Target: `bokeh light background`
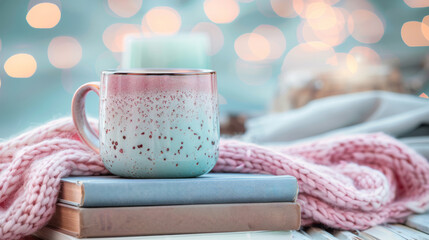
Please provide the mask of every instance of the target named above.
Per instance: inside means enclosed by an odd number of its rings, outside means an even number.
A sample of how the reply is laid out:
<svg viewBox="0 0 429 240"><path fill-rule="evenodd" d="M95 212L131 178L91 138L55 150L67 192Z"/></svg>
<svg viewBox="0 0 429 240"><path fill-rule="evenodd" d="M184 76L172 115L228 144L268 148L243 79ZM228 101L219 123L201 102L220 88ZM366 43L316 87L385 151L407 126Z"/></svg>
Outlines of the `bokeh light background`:
<svg viewBox="0 0 429 240"><path fill-rule="evenodd" d="M27 1L0 0L0 138L9 137L41 123L55 118L70 115L70 104L73 93L82 84L89 81L98 81L101 70L119 68L125 35L142 35L146 37L194 32L205 32L210 38L211 46L207 53L210 57L211 68L217 71L219 91L221 95L221 113L258 113L265 112L276 91L278 78L282 73L298 70L308 71L319 68L343 68L350 74L359 74L359 64L376 64L387 61L405 62L423 58L429 52L429 0L423 0L249 0L159 0L155 1L137 0L76 0L70 1L50 0L46 1L36 0ZM87 100L87 110L91 116L97 116L98 97L91 93Z"/></svg>

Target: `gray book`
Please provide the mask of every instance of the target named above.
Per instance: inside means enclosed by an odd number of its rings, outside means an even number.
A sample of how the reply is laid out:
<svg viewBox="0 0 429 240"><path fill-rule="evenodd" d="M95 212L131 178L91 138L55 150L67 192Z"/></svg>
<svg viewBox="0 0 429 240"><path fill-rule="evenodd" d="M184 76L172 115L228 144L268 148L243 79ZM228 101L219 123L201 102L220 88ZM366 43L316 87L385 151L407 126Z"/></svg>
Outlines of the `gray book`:
<svg viewBox="0 0 429 240"><path fill-rule="evenodd" d="M114 207L137 206L179 205L200 204L245 203L280 202L295 202L298 192L298 185L296 177L284 175L280 176L257 174L210 173L209 173L199 177L195 178L153 179L128 179L115 176L89 176L69 177L61 179L61 190L59 196L59 201L68 204L81 207Z"/></svg>

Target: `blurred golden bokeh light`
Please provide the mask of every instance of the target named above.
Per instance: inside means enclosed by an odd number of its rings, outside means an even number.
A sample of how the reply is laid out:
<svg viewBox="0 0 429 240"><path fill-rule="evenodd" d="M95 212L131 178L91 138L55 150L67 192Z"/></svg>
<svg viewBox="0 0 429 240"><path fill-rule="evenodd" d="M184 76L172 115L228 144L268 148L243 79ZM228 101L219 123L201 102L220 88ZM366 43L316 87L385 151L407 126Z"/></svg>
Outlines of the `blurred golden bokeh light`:
<svg viewBox="0 0 429 240"><path fill-rule="evenodd" d="M269 55L271 50L269 41L263 36L259 34L251 33L248 39L248 43L250 50L252 53L256 58L261 60L266 59Z"/></svg>
<svg viewBox="0 0 429 240"><path fill-rule="evenodd" d="M304 18L297 29L297 36L300 43L307 42L320 41L332 46L341 45L350 34L347 29L346 24L346 19L348 18L349 14L346 9L331 6L323 1L310 1L305 9L305 14L300 14Z"/></svg>
<svg viewBox="0 0 429 240"><path fill-rule="evenodd" d="M335 26L337 20L336 19L336 14L331 6L325 3L321 2L314 2L316 3L312 3L307 7L305 17L312 28L318 30L322 30L329 29Z"/></svg>
<svg viewBox="0 0 429 240"><path fill-rule="evenodd" d="M108 5L111 10L117 15L124 18L128 18L134 16L140 9L142 5L142 0L108 0Z"/></svg>
<svg viewBox="0 0 429 240"><path fill-rule="evenodd" d="M427 0L404 0L404 1L409 7L414 8L420 8L429 7L429 1Z"/></svg>
<svg viewBox="0 0 429 240"><path fill-rule="evenodd" d="M384 27L383 23L379 17L374 13L368 10L360 9L352 12L348 19L349 23L348 24L350 33L356 40L360 42L369 44L378 42L384 34Z"/></svg>
<svg viewBox="0 0 429 240"><path fill-rule="evenodd" d="M335 55L328 59L327 58L327 63L334 67L338 72L352 74L356 73L358 66L357 62L354 56L350 54L344 53L335 53Z"/></svg>
<svg viewBox="0 0 429 240"><path fill-rule="evenodd" d="M37 68L37 64L36 61L32 55L24 53L20 53L12 56L8 58L4 65L4 69L7 74L11 77L16 78L28 78L32 76L35 72Z"/></svg>
<svg viewBox="0 0 429 240"><path fill-rule="evenodd" d="M381 58L378 53L374 50L368 47L361 46L357 46L352 48L349 52L349 54L353 56L355 59L358 65L376 65L381 63Z"/></svg>
<svg viewBox="0 0 429 240"><path fill-rule="evenodd" d="M348 70L352 73L356 73L358 68L358 65L356 59L353 55L349 54L348 53L346 58L347 66Z"/></svg>
<svg viewBox="0 0 429 240"><path fill-rule="evenodd" d="M270 53L269 54L266 58L270 60L274 60L280 58L284 52L286 48L286 40L282 31L278 28L274 26L270 25L267 25L263 24L265 25L260 25L253 30L253 32L262 36L266 39L268 40L269 44Z"/></svg>
<svg viewBox="0 0 429 240"><path fill-rule="evenodd" d="M306 4L305 6L304 1L307 1L305 0L292 0L292 5L295 12L302 17L305 17L305 10Z"/></svg>
<svg viewBox="0 0 429 240"><path fill-rule="evenodd" d="M48 57L49 61L54 67L62 69L66 69L71 68L78 64L82 57L82 48L79 42L75 38L68 36L60 36L52 39L48 47Z"/></svg>
<svg viewBox="0 0 429 240"><path fill-rule="evenodd" d="M311 27L316 31L336 31L338 32L344 30L346 26L346 20L349 15L349 14L346 10L342 8L332 7L326 4L324 4L324 12L318 17L314 17L316 18L311 17L307 18L307 20Z"/></svg>
<svg viewBox="0 0 429 240"><path fill-rule="evenodd" d="M422 32L424 36L428 41L429 39L429 15L428 15L423 18L421 28L422 26ZM0 43L0 50L1 48L1 41Z"/></svg>
<svg viewBox="0 0 429 240"><path fill-rule="evenodd" d="M154 7L146 13L144 17L142 22L143 26L147 26L149 31L156 34L163 35L170 35L174 34L178 32L181 26L181 17L178 12L174 9L170 7Z"/></svg>
<svg viewBox="0 0 429 240"><path fill-rule="evenodd" d="M293 18L297 16L297 14L294 9L293 7L293 3L292 1L278 0L272 0L270 1L273 11L279 16L285 18Z"/></svg>
<svg viewBox="0 0 429 240"><path fill-rule="evenodd" d="M333 28L325 30L319 30L313 29L305 20L297 27L297 32L298 38L300 42L305 42L320 41L331 46L335 46L339 45L345 41L349 35L349 34L343 23L341 21L337 21L337 24Z"/></svg>
<svg viewBox="0 0 429 240"><path fill-rule="evenodd" d="M327 0L291 0L294 11L302 18L315 17L322 15L325 10L325 5L330 4L328 5L332 5L336 0L329 1ZM317 8L322 7L319 9Z"/></svg>
<svg viewBox="0 0 429 240"><path fill-rule="evenodd" d="M205 0L204 3L204 11L206 15L212 22L221 24L225 23L229 23L235 20L239 14L240 13L240 9L238 3L234 0Z"/></svg>
<svg viewBox="0 0 429 240"><path fill-rule="evenodd" d="M59 8L56 4L45 2L33 6L28 12L26 18L27 21L30 26L34 28L45 29L52 28L56 26L59 22L61 18L61 12Z"/></svg>
<svg viewBox="0 0 429 240"><path fill-rule="evenodd" d="M240 58L246 61L260 61L265 59L269 56L270 52L270 44L268 40L263 36L259 34L253 33L247 33L240 36L235 40L234 47L237 54Z"/></svg>
<svg viewBox="0 0 429 240"><path fill-rule="evenodd" d="M411 21L404 23L402 27L401 32L402 39L406 45L412 47L416 47L429 46L429 40L425 36L429 36L429 26L428 26L424 23L416 21Z"/></svg>
<svg viewBox="0 0 429 240"><path fill-rule="evenodd" d="M220 51L224 44L224 36L221 30L216 24L208 22L201 22L196 25L192 28L192 32L201 33L207 34L210 40L210 48L207 54L211 56L214 55Z"/></svg>
<svg viewBox="0 0 429 240"><path fill-rule="evenodd" d="M131 35L134 36L140 35L140 30L139 26L131 24L127 24L115 23L117 24L113 24L106 28L103 34L103 41L105 45L110 51L115 52L122 52L124 49L124 42L126 37Z"/></svg>

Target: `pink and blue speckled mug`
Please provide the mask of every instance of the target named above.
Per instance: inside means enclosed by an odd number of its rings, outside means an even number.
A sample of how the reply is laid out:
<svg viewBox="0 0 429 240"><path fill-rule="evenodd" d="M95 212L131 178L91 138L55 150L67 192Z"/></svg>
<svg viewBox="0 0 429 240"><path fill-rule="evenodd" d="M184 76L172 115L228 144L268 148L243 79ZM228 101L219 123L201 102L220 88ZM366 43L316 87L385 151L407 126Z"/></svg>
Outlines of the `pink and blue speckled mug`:
<svg viewBox="0 0 429 240"><path fill-rule="evenodd" d="M195 177L209 172L214 166L218 158L219 126L218 96L217 92L216 73L210 70L152 69L142 69L134 71L104 71L100 82L93 82L85 84L78 89L73 97L72 106L73 119L82 140L94 150L99 152L106 168L113 174L125 177L140 178L164 178ZM87 121L84 109L85 96L89 91L94 91L100 96L99 119L99 135L92 129Z"/></svg>

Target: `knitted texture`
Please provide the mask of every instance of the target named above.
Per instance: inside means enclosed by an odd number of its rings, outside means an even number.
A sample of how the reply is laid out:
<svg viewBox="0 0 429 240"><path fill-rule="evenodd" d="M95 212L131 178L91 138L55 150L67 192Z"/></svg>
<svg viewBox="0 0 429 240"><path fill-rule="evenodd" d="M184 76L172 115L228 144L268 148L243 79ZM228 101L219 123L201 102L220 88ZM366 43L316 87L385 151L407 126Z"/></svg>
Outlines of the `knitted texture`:
<svg viewBox="0 0 429 240"><path fill-rule="evenodd" d="M385 222L398 222L414 211L423 211L428 209L429 197L429 164L424 158L396 140L383 134L364 134L332 138L286 147L263 147L252 144L229 140L221 140L219 159L213 171L218 172L263 173L279 175L287 174L297 177L300 188L298 200L302 208L303 225L319 222L335 228L350 229L363 229ZM108 173L101 162L100 157L80 141L70 117L50 122L33 130L0 144L0 239L17 239L33 233L45 225L54 213L59 190L61 177L72 175L96 175ZM96 129L96 122L91 120L91 125Z"/></svg>

